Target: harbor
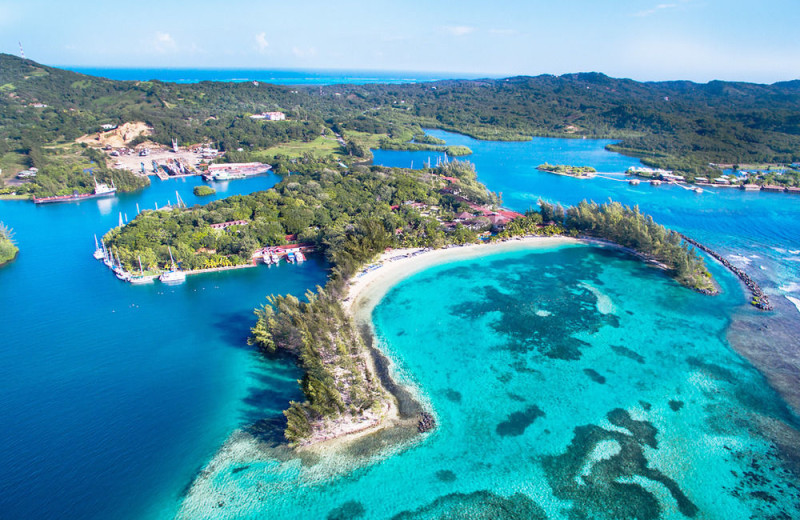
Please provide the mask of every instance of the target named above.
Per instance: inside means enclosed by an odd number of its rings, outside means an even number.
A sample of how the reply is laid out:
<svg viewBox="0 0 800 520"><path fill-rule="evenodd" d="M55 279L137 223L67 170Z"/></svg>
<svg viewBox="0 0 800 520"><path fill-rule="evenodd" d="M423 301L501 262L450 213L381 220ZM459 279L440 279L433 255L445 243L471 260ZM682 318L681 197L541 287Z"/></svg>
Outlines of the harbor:
<svg viewBox="0 0 800 520"><path fill-rule="evenodd" d="M119 280L136 285L141 285L153 283L157 280L163 283L172 285L184 283L186 276L253 268L260 265L299 264L307 261L307 255L314 252L316 248L311 244L289 244L282 246L275 246L260 248L253 253L249 263L185 270L181 269L174 259L170 247L170 268L162 270L144 269L139 256L138 261L138 271L124 266L118 255L116 255L100 241L95 237L95 249L92 256L97 260L102 261L104 265L110 269Z"/></svg>

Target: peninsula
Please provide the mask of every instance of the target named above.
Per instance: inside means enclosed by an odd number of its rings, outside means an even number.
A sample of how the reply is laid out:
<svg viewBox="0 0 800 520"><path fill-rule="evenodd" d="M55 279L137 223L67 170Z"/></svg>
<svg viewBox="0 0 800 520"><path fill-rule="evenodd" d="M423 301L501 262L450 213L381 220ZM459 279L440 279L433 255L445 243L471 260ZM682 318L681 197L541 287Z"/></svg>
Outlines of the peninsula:
<svg viewBox="0 0 800 520"><path fill-rule="evenodd" d="M372 262L389 248L402 250L394 260L398 265L419 256L419 251L486 242L496 244L517 237L543 241L543 237L587 237L611 241L664 270L682 285L710 294L715 287L702 259L676 235L634 208L627 208L617 203L597 204L586 202L567 209L540 201L540 210L521 215L500 208L498 197L478 182L472 163L454 161L420 171L361 166L338 170L328 169L290 176L270 190L246 196L235 196L200 207L143 212L128 224L110 231L104 239L109 249L125 263L137 257L165 266L169 248L185 267L200 268L210 262L246 263L257 248L285 243L289 234L324 254L331 267L328 283L300 300L291 296L273 296L256 311L257 318L249 342L267 355L290 354L305 372L301 384L305 400L292 403L287 411L286 440L298 447L353 434L361 434L401 422L423 432L435 426L435 420L430 411L407 417L400 416L396 400L387 389L397 386L376 368L376 361L354 318L345 308L348 287L357 286L359 278L380 267ZM238 219L237 225L218 230L212 224ZM480 253L491 251L488 245L463 249Z"/></svg>
<svg viewBox="0 0 800 520"><path fill-rule="evenodd" d="M595 168L588 166L586 166L553 165L546 163L537 166L537 169L541 171L578 178L592 178L596 172Z"/></svg>

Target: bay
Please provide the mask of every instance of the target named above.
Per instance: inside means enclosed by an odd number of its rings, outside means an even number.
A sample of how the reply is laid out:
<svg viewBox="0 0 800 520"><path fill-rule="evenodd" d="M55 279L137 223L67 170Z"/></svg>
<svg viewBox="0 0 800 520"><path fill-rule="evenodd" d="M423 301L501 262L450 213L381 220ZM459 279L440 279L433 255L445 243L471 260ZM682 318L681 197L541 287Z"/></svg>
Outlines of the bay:
<svg viewBox="0 0 800 520"><path fill-rule="evenodd" d="M299 296L325 279L325 262L312 255L306 264L264 267L188 277L184 285L169 287L158 282L149 286L132 286L118 281L108 269L92 257L94 239L118 223L120 213L133 219L137 206L150 209L176 201L176 190L189 205L210 200L193 196L192 187L201 183L199 177L165 181L153 180L153 185L139 192L106 199L39 206L24 201L0 201L0 219L15 230L20 252L17 260L0 270L0 295L3 334L0 351L0 424L0 516L7 518L62 518L67 510L72 518L171 518L180 502L181 494L231 432L265 417L279 417L288 399L298 397L297 370L291 362L267 361L246 347L246 335L255 318L251 311L271 293L292 293ZM218 198L270 188L280 178L269 175L216 184Z"/></svg>

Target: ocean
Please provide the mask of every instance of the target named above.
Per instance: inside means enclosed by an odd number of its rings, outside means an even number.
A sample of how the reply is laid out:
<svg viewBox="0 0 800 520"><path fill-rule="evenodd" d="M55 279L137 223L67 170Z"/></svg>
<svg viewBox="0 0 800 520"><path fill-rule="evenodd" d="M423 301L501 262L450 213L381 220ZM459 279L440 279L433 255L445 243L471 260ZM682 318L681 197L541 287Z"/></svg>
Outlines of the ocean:
<svg viewBox="0 0 800 520"><path fill-rule="evenodd" d="M509 254L433 268L399 284L374 311L380 343L396 362L396 371L436 413L441 427L415 444L399 445L362 466L345 459L302 460L283 450L252 445L252 430L277 432L287 401L299 398L298 371L289 361L266 361L245 345L253 310L269 293L302 293L325 280L327 266L319 257L299 266L266 267L191 277L184 286L135 286L120 283L92 256L94 234L101 236L123 216L173 200L176 189L188 204L206 203L190 193L200 178L158 181L143 191L111 199L45 206L0 200L0 220L15 230L21 251L17 260L0 270L4 333L0 353L0 422L0 516L11 518L109 518L286 517L344 518L435 517L446 510L459 517L486 507L492 518L511 510L526 518L562 517L568 509L590 516L636 504L646 518L722 518L797 514L797 483L797 416L791 409L797 374L798 311L787 297L799 297L800 197L718 189L699 194L671 186L628 185L620 173L639 161L605 151L603 141L540 139L519 143L482 142L435 130L432 135L472 148L480 180L503 195L506 206L523 211L541 198L570 205L584 198L637 204L663 222L709 245L748 269L776 302L776 312L767 315L750 308L738 281L715 264L710 264L725 292L714 298L694 294L633 259L612 251L583 245ZM534 167L544 161L591 165L621 180L579 180L537 172ZM219 184L216 198L270 188L279 178L271 175ZM377 152L375 163L419 167L433 153Z"/></svg>
<svg viewBox="0 0 800 520"><path fill-rule="evenodd" d="M178 69L166 68L162 69L140 68L93 68L64 66L63 68L84 74L117 80L144 81L155 79L166 82L183 83L197 83L203 81L238 82L256 81L281 85L323 85L346 84L392 84L425 82L456 78L463 79L473 79L489 77L485 75L398 71L319 70L267 69Z"/></svg>

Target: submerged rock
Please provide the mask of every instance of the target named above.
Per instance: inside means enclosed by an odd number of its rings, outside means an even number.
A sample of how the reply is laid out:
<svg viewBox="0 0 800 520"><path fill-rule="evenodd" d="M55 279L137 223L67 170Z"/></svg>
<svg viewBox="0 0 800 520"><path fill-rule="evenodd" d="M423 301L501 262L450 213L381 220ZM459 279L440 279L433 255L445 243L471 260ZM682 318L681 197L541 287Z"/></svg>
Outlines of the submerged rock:
<svg viewBox="0 0 800 520"><path fill-rule="evenodd" d="M436 424L434 416L432 414L425 412L421 412L419 418L418 425L418 429L419 433L424 433L431 430L435 428Z"/></svg>

